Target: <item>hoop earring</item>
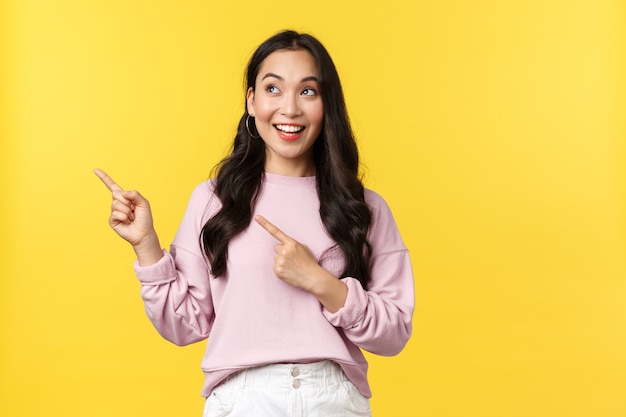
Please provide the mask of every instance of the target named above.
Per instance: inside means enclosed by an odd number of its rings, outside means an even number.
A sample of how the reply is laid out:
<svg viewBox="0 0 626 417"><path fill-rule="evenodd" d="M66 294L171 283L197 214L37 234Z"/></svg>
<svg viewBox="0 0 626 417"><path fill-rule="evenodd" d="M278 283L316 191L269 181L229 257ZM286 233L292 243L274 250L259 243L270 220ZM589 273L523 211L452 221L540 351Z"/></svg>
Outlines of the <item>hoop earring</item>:
<svg viewBox="0 0 626 417"><path fill-rule="evenodd" d="M251 116L248 114L245 122L245 126L247 131L252 138L256 139L260 138L260 135L258 135L258 130L256 136L252 134L252 133L249 126L249 120Z"/></svg>

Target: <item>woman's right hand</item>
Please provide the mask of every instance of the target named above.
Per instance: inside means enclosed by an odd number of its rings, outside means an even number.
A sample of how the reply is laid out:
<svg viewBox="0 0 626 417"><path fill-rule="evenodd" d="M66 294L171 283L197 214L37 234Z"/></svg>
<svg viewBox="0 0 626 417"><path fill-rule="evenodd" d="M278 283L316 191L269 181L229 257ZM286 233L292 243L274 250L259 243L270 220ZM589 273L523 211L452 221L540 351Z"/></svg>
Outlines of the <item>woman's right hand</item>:
<svg viewBox="0 0 626 417"><path fill-rule="evenodd" d="M102 181L112 194L111 213L109 219L109 224L116 233L131 244L138 256L139 264L143 266L152 264L159 260L163 255L156 232L153 226L153 219L149 203L138 191L125 191L118 185L102 170L96 169L95 173Z"/></svg>

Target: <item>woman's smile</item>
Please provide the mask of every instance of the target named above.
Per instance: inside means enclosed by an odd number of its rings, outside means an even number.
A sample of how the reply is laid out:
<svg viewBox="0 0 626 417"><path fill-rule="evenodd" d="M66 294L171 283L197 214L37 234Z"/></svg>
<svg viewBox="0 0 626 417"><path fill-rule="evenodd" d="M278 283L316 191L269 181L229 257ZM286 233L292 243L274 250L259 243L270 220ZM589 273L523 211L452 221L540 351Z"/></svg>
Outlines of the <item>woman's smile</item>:
<svg viewBox="0 0 626 417"><path fill-rule="evenodd" d="M304 126L302 126L291 124L277 124L273 126L277 131L279 136L283 139L289 141L293 141L299 138L304 130Z"/></svg>

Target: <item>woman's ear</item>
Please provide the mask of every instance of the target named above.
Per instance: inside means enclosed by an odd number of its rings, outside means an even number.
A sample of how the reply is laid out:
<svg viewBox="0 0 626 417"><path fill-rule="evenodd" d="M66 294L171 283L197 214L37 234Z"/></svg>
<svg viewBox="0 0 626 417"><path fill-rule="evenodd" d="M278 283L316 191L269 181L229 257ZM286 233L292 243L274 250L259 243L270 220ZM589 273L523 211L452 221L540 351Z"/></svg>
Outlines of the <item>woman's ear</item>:
<svg viewBox="0 0 626 417"><path fill-rule="evenodd" d="M253 87L249 87L249 88L246 95L247 99L247 111L250 116L254 117L255 113L254 104L254 91Z"/></svg>

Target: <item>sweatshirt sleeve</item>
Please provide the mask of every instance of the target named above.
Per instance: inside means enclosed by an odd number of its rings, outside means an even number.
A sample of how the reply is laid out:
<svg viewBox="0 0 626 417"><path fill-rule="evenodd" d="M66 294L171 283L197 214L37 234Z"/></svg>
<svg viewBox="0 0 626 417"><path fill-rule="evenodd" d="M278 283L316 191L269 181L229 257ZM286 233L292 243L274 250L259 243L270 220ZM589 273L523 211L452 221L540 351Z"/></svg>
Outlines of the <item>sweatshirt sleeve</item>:
<svg viewBox="0 0 626 417"><path fill-rule="evenodd" d="M169 251L163 250L164 256L156 264L140 267L136 261L134 268L141 285L141 294L148 317L159 333L166 339L178 345L186 345L208 338L214 319L214 313L208 265L200 249L199 237L209 197L207 183L197 187L192 195L179 229Z"/></svg>
<svg viewBox="0 0 626 417"><path fill-rule="evenodd" d="M372 353L387 356L398 354L403 349L412 333L412 318L415 301L413 275L409 254L400 236L397 226L387 205L381 197L370 191L368 201L372 210L372 222L369 234L369 241L372 247L371 270L371 279L366 292L357 279L350 277L344 278L343 282L348 286L348 294L345 305L339 311L332 313L324 309L324 314L331 324L342 329L346 337L358 346Z"/></svg>

